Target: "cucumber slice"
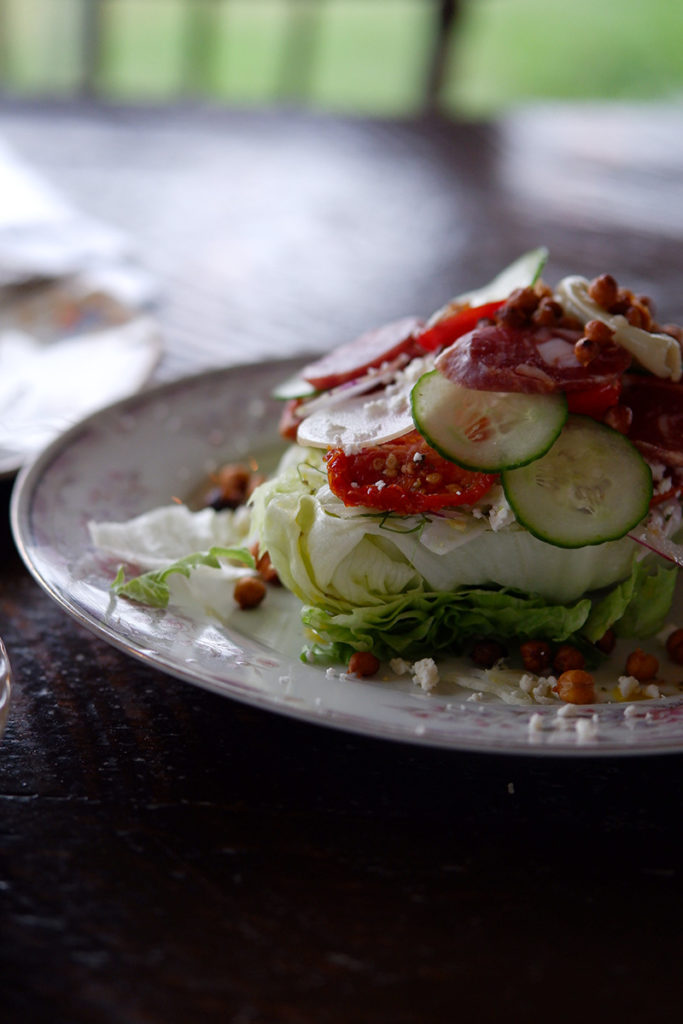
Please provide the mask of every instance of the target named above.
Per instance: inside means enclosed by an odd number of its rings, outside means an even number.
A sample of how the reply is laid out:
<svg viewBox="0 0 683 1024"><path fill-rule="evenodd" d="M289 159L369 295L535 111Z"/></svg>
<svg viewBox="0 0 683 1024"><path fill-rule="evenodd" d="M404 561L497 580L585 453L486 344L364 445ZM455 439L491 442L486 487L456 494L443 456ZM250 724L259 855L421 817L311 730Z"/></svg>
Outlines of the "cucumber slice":
<svg viewBox="0 0 683 1024"><path fill-rule="evenodd" d="M475 307L489 302L506 299L515 288L533 285L539 277L548 259L548 250L543 246L523 254L505 268L491 281L480 288L464 294L453 301L459 305L464 304Z"/></svg>
<svg viewBox="0 0 683 1024"><path fill-rule="evenodd" d="M652 477L649 467L636 448L626 437L607 426L585 416L572 415L568 418L560 436L548 453L528 466L503 472L502 483L507 499L519 523L535 536L558 547L571 548L595 545L623 537L646 516L652 494Z"/></svg>
<svg viewBox="0 0 683 1024"><path fill-rule="evenodd" d="M279 383L271 392L271 397L277 400L286 401L298 398L308 398L318 393L315 387L298 375L294 375Z"/></svg>
<svg viewBox="0 0 683 1024"><path fill-rule="evenodd" d="M419 378L411 393L413 419L419 432L431 446L446 458L467 469L486 472L495 472L524 465L543 456L558 437L567 417L567 402L564 394L528 394L505 392L477 391L465 388L443 376L437 369Z"/></svg>

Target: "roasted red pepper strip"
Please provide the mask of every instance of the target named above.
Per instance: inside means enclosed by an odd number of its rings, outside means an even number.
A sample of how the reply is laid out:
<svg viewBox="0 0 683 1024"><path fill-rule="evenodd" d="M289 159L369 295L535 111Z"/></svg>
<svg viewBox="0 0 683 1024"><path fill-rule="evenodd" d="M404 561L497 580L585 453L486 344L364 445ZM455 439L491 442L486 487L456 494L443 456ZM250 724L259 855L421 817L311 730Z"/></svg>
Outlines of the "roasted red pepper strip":
<svg viewBox="0 0 683 1024"><path fill-rule="evenodd" d="M416 339L420 347L426 351L434 351L450 344L459 337L475 328L480 320L492 317L503 304L503 301L495 301L475 307L465 307L450 315L447 315L430 326L429 324L420 332L416 333Z"/></svg>

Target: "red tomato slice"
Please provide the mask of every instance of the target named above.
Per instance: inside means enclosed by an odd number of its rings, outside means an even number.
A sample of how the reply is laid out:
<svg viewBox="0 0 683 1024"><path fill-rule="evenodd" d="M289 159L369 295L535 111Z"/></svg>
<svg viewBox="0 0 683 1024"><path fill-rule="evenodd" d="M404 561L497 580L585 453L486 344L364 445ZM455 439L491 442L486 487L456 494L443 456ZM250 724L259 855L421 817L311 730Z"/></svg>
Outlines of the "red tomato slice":
<svg viewBox="0 0 683 1024"><path fill-rule="evenodd" d="M467 504L473 504L486 494L498 477L492 475L468 471L445 459L427 445L416 430L402 437L351 455L338 448L330 451L327 456L328 479L331 490L348 506L361 506L404 514L410 514L431 511Z"/></svg>
<svg viewBox="0 0 683 1024"><path fill-rule="evenodd" d="M602 419L603 415L610 407L618 403L622 389L621 379L616 380L582 390L566 392L569 413L583 414L598 419Z"/></svg>
<svg viewBox="0 0 683 1024"><path fill-rule="evenodd" d="M488 303L475 307L465 307L440 319L432 325L428 325L417 336L417 341L421 348L427 351L433 351L450 344L459 337L474 329L480 320L492 317L503 304L502 300Z"/></svg>
<svg viewBox="0 0 683 1024"><path fill-rule="evenodd" d="M423 326L423 322L415 317L406 317L369 331L352 341L335 349L304 368L300 375L318 390L327 390L362 376L370 369L392 360L404 352L417 354L419 350L415 342L415 332Z"/></svg>

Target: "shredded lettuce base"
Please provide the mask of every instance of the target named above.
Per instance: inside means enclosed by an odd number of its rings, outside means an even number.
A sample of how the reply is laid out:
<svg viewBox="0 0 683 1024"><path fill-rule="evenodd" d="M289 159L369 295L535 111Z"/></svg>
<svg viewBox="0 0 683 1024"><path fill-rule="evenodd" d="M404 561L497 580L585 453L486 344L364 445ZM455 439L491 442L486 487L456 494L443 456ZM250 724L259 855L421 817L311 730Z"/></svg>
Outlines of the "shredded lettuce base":
<svg viewBox="0 0 683 1024"><path fill-rule="evenodd" d="M474 517L453 521L425 516L389 517L361 509L348 509L329 491L319 452L295 447L287 454L277 474L255 491L252 501L252 527L263 549L267 549L281 580L303 602L302 621L313 637L303 656L314 661L346 661L353 650L371 650L381 659L460 651L474 638L571 640L587 648L613 626L620 635L647 636L661 628L672 601L677 568L652 565L629 539L569 551L542 543L514 524L496 532Z"/></svg>

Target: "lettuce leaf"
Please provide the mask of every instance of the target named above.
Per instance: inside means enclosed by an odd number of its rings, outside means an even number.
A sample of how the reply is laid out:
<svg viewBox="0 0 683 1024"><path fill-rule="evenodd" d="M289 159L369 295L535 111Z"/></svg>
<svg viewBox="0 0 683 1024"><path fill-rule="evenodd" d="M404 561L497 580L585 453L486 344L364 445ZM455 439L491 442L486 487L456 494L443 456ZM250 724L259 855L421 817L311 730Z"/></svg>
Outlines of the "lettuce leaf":
<svg viewBox="0 0 683 1024"><path fill-rule="evenodd" d="M471 515L471 525L430 516L386 518L366 510L345 508L328 490L319 452L296 448L289 453L276 476L255 491L251 524L284 583L303 602L302 621L314 636L307 658L338 660L353 650L371 650L381 658L430 654L446 649L459 650L473 638L542 638L558 642L569 640L586 649L616 623L623 634L643 636L658 630L671 603L676 571L664 568L651 569L629 538L588 548L566 550L542 543L515 524L496 532Z"/></svg>
<svg viewBox="0 0 683 1024"><path fill-rule="evenodd" d="M397 657L413 658L426 652L432 655L442 650L457 651L473 638L524 639L540 636L555 641L563 641L579 631L587 619L591 608L591 600L583 599L568 606L550 604L536 596L496 590L463 588L450 592L410 592L379 605L358 606L349 611L336 611L317 606L306 606L302 612L302 622L324 642L314 645L313 658L324 661L326 644L330 657L337 657L340 651L371 650L381 659Z"/></svg>
<svg viewBox="0 0 683 1024"><path fill-rule="evenodd" d="M221 568L220 559L237 561L252 569L255 567L254 558L246 548L234 548L212 547L208 552L190 554L160 570L153 570L126 580L123 567L119 568L117 575L111 585L111 589L116 596L122 596L137 602L154 607L166 608L169 602L170 592L168 582L169 577L177 573L189 579L192 570L201 565L213 568Z"/></svg>
<svg viewBox="0 0 683 1024"><path fill-rule="evenodd" d="M617 635L629 637L645 637L656 633L663 625L671 604L677 577L677 567L666 565L651 566L649 562L635 562L631 576L594 601L593 608L582 633L592 642L599 640L609 628L614 628Z"/></svg>

